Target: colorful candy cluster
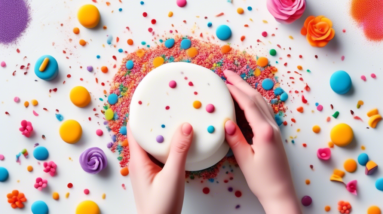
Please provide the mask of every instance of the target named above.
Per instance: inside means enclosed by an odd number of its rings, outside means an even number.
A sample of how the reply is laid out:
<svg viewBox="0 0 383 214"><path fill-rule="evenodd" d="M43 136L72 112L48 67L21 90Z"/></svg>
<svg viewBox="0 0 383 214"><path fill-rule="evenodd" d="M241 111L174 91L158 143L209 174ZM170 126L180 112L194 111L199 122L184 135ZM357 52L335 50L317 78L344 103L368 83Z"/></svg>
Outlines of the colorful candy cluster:
<svg viewBox="0 0 383 214"><path fill-rule="evenodd" d="M21 123L21 127L18 129L21 131L22 135L23 135L29 138L30 137L33 130L33 127L31 122L24 120L22 120Z"/></svg>
<svg viewBox="0 0 383 214"><path fill-rule="evenodd" d="M226 45L222 47L218 45L206 42L190 37L183 37L175 36L177 37L159 41L165 43L149 49L140 49L124 58L118 72L115 76L110 91L110 98L108 103L104 106L106 122L105 123L110 131L114 142L107 144L110 149L119 153L120 166L125 167L129 161L129 150L128 146L122 146L127 137L120 132L121 128L126 126L129 118L129 105L135 89L144 76L154 68L164 63L179 62L186 62L193 63L208 68L225 80L223 73L224 70L229 69L236 72L254 88L258 90L269 102L277 116L277 121L280 125L282 121L278 115L283 116L285 110L284 101L287 100L287 94L281 89L275 75L278 70L274 67L269 65L267 58L263 57L257 58L250 54L234 49ZM222 161L215 166L202 172L191 172L187 175L208 178L215 177L222 162ZM237 119L247 139L250 140L253 136L243 115L238 115L242 112L237 111Z"/></svg>

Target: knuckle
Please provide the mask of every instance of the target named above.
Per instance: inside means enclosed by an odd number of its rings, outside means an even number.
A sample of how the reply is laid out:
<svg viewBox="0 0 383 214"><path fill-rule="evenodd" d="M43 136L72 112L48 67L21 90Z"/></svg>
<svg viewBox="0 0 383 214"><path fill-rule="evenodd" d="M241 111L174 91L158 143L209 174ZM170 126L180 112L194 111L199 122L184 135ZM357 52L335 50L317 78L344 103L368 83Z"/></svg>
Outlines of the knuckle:
<svg viewBox="0 0 383 214"><path fill-rule="evenodd" d="M267 142L272 142L274 138L274 129L272 125L267 123L265 124L264 124L260 127L262 131L262 139Z"/></svg>
<svg viewBox="0 0 383 214"><path fill-rule="evenodd" d="M184 139L177 141L175 146L174 144L174 151L178 153L182 153L182 154L187 152L189 148L189 144L190 144L188 139Z"/></svg>

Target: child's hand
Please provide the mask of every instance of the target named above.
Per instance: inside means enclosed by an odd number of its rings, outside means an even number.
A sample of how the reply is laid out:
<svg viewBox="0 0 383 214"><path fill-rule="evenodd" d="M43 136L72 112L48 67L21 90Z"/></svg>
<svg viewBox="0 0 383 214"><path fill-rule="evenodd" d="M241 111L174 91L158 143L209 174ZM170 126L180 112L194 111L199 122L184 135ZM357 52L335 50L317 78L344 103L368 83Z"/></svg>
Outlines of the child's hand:
<svg viewBox="0 0 383 214"><path fill-rule="evenodd" d="M154 163L146 152L137 144L132 135L129 125L128 126L128 139L130 151L130 162L129 167L131 180L136 204L138 213L143 214L177 214L181 213L183 203L185 184L185 164L187 155L193 136L193 129L191 125L187 123L183 123L177 130L172 139L170 151L168 158L163 168Z"/></svg>
<svg viewBox="0 0 383 214"><path fill-rule="evenodd" d="M224 73L229 83L228 88L233 97L244 112L246 118L253 132L254 136L252 140L252 145L248 144L241 131L235 123L230 120L225 123L226 140L230 146L252 192L257 196L267 214L297 214L301 213L294 188L287 159L282 142L279 129L274 119L274 113L263 98L262 95L250 86L236 74L232 71L226 70Z"/></svg>

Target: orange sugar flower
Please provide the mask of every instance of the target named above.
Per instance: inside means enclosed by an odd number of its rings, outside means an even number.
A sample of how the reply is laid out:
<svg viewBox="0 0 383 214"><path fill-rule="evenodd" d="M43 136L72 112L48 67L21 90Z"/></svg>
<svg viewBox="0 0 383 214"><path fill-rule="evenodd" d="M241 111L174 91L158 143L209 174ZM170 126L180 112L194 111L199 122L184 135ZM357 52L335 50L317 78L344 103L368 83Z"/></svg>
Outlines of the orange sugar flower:
<svg viewBox="0 0 383 214"><path fill-rule="evenodd" d="M16 209L17 208L23 208L24 206L23 202L25 202L28 200L24 197L26 196L22 193L18 193L20 192L17 190L13 190L12 193L7 194L8 202L9 203L10 203L12 208Z"/></svg>
<svg viewBox="0 0 383 214"><path fill-rule="evenodd" d="M329 41L333 39L335 35L335 31L332 27L332 21L329 19L323 16L319 16L315 17L314 16L310 16L305 20L304 25L301 30L301 34L305 36L306 36L307 40L311 46L318 47L322 47L326 46Z"/></svg>

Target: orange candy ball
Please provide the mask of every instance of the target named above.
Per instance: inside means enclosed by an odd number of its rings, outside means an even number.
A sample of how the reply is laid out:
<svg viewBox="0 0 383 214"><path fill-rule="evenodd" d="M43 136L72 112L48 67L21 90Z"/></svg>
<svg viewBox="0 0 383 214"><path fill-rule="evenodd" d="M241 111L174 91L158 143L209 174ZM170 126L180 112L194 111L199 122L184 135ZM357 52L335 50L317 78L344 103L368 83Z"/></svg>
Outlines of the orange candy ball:
<svg viewBox="0 0 383 214"><path fill-rule="evenodd" d="M107 73L108 72L108 68L106 66L102 66L101 69L101 70L103 73Z"/></svg>

